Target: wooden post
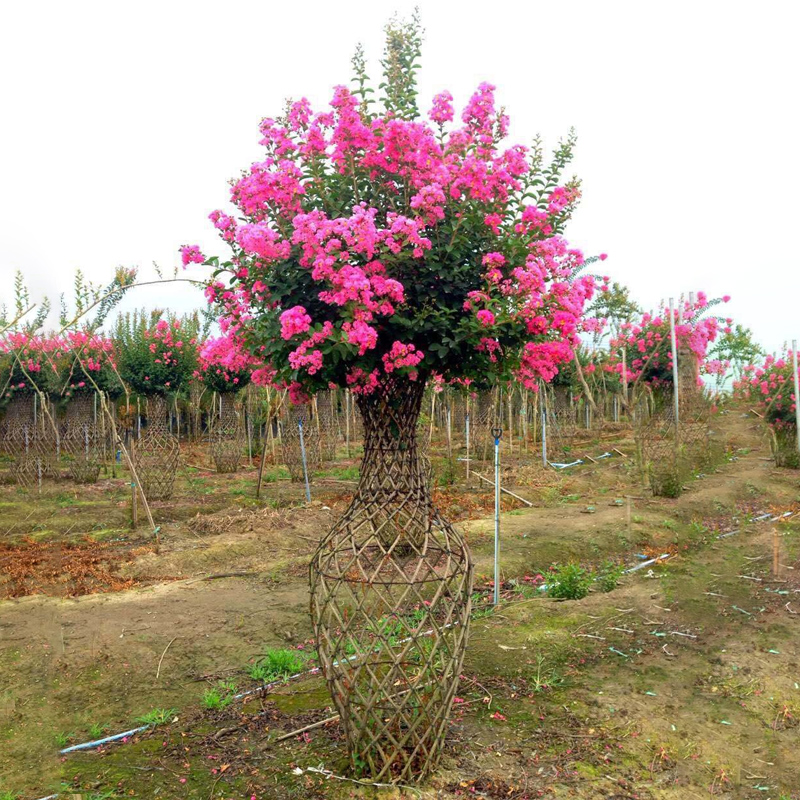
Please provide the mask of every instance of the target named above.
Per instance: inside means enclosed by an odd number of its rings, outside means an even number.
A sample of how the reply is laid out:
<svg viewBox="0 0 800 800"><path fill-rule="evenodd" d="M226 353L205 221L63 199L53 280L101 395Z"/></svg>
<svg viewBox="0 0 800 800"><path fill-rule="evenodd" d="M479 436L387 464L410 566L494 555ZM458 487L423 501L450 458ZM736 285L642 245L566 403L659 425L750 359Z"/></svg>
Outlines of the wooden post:
<svg viewBox="0 0 800 800"><path fill-rule="evenodd" d="M778 578L780 570L779 547L779 536L777 527L773 527L773 577Z"/></svg>
<svg viewBox="0 0 800 800"><path fill-rule="evenodd" d="M132 473L129 476L131 484L131 510L132 516L131 527L135 530L138 526L138 489L135 478ZM135 442L132 438L130 448L130 458L132 462L135 458Z"/></svg>
<svg viewBox="0 0 800 800"><path fill-rule="evenodd" d="M675 428L675 438L676 448L679 448L679 426L680 422L679 415L679 388L677 345L675 327L674 304L673 298L669 298L670 327L672 362L674 405Z"/></svg>

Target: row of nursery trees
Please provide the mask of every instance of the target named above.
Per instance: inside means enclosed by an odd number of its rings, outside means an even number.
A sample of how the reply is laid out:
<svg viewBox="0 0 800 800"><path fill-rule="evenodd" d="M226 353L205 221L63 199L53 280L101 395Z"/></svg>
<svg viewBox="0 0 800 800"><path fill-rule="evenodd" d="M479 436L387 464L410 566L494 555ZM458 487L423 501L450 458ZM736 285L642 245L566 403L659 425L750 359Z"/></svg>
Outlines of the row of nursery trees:
<svg viewBox="0 0 800 800"><path fill-rule="evenodd" d="M467 543L435 509L416 433L425 388L432 380L478 392L513 383L535 391L555 382L593 402L598 393L616 391L631 408L640 390L668 391L673 378L672 328L683 383L697 387L705 373L722 377L729 368L770 404L767 415L776 427L790 426L785 358L744 369L758 354L749 332L714 314L718 304L700 293L652 313L642 313L624 288L595 273L604 255L587 257L565 239L565 229L582 194L578 179L564 177L576 143L572 134L548 157L537 138L528 146L509 142L509 120L490 83L481 83L458 114L450 91L441 91L423 109L416 87L423 33L417 18L387 25L381 80L374 90L361 49L353 56L354 83L335 87L329 105L315 109L306 97L289 103L281 116L263 119L259 131L264 156L230 184L230 208L209 215L228 255L206 257L195 244L181 247L183 266L212 270L204 291L223 336L198 350L199 331L182 321L141 316L121 323L109 341L93 331L66 330L51 338L4 326L5 397L31 390L64 396L91 387L159 397L179 391L197 370L220 391L230 391L248 380L280 389L299 405L329 388L350 389L363 419L365 447L357 490L350 506L322 541L311 565L312 616L320 661L345 732L354 770L384 782L420 778L437 764L467 642L473 567Z"/></svg>
<svg viewBox="0 0 800 800"><path fill-rule="evenodd" d="M297 379L319 373L313 363L291 372L291 381L276 380L275 372L258 347L255 353L236 326L227 326L225 335L209 335L213 319L205 312L179 317L156 310L120 314L104 333L99 324L108 312L96 315L91 324L67 324L59 332L43 333L41 314L35 321L11 320L7 308L0 309L0 405L6 406L16 397L39 393L62 403L79 393L103 392L108 398L188 395L190 385L221 394L237 393L251 382L288 391L291 400L299 405L310 398ZM629 290L605 276L587 276L600 290L581 316L570 321L575 338L556 363L541 362L523 385L537 392L543 384L563 388L568 396L595 404L605 395L618 395L626 408L640 386L663 387L672 383L669 309L646 313L630 299ZM761 366L762 353L748 329L708 312L729 298L709 301L702 291L684 300L674 310L678 351L688 353L696 363L697 378L715 391L751 385L747 376L776 373L772 384L785 382L779 371L788 369L789 359L770 356ZM383 376L404 374L416 382L420 373L439 387L446 382L442 373L422 370L428 352L412 344L391 346L396 353L365 379L363 370L358 376L364 387L349 373L343 383L357 394L369 393L369 384ZM300 312L282 313L282 333L271 346L278 346L299 333L293 328ZM460 390L484 390L499 383L462 376L451 383ZM784 419L771 410L783 409L788 424L791 405L770 397L770 420ZM16 306L19 310L27 303L27 291L18 277ZM299 347L315 364L325 347L309 350L304 343ZM496 348L498 342L482 336L478 347ZM315 380L314 393L338 384ZM497 353L488 353L489 364L500 361Z"/></svg>

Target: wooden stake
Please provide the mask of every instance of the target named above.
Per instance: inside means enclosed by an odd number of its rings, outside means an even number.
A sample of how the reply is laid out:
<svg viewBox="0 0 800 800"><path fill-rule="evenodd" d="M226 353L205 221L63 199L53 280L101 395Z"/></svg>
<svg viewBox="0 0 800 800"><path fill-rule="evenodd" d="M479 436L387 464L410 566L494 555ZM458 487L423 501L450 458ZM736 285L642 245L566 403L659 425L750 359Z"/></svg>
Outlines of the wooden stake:
<svg viewBox="0 0 800 800"><path fill-rule="evenodd" d="M512 492L501 486L500 491L518 500L523 503L529 507L533 507L533 503L517 495ZM472 474L473 474L491 486L495 485L494 481L492 481L483 476L479 473L473 470L472 469Z"/></svg>
<svg viewBox="0 0 800 800"><path fill-rule="evenodd" d="M779 536L777 526L773 530L773 575L776 579L779 575L780 570L779 555Z"/></svg>

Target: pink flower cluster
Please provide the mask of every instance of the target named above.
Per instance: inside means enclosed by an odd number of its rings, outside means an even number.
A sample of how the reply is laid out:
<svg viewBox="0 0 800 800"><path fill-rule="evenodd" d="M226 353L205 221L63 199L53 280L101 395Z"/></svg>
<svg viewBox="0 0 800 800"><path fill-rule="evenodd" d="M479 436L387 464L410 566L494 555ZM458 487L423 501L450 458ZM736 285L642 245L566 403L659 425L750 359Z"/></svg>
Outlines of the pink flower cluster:
<svg viewBox="0 0 800 800"><path fill-rule="evenodd" d="M228 385L233 392L247 383L254 367L254 361L235 334L229 331L227 335L206 340L200 348L198 361L199 367L197 374L199 378L207 380L210 375L215 376L215 386Z"/></svg>
<svg viewBox="0 0 800 800"><path fill-rule="evenodd" d="M457 120L450 92L442 91L434 99L428 122L366 111L359 97L338 85L328 109L316 113L305 98L292 104L283 120L265 119L259 127L266 157L251 166L232 186L231 198L245 221L218 210L209 215L221 238L232 247L231 281L210 283L205 294L255 355L262 348L251 321L269 319L268 328L287 345L274 349L260 376L279 385L316 389L331 382L368 392L379 375L401 369L410 376L422 361L421 344L431 353L424 333L412 343L403 331L416 328L411 323L457 296L451 325L459 330L459 341L469 341L486 365L519 367L518 377L531 386L551 378L577 345L584 307L595 289L592 276L576 277L585 260L559 233L580 195L576 186L555 186L533 203L535 180L527 147L503 145L509 120L495 105L495 86L482 82ZM420 369L440 369L447 380L460 379L469 359L445 359L436 365L427 358ZM185 265L204 258L197 247L181 248Z"/></svg>
<svg viewBox="0 0 800 800"><path fill-rule="evenodd" d="M183 245L180 249L182 264L185 269L190 263L197 263L201 264L206 260L198 245Z"/></svg>
<svg viewBox="0 0 800 800"><path fill-rule="evenodd" d="M635 322L622 324L618 337L612 339L610 344L614 357L607 368L612 369L621 375L623 368L621 353L626 350L626 375L628 381L635 381L640 378L647 381L671 381L672 365L672 356L669 309L662 307L657 314L645 313ZM704 292L698 292L695 302L683 301L673 311L677 349L689 349L697 358L701 371L710 372L715 368L706 362L709 345L715 341L720 327L720 320L714 316L701 316L710 304ZM724 299L715 302L728 302Z"/></svg>
<svg viewBox="0 0 800 800"><path fill-rule="evenodd" d="M424 353L416 349L413 344L405 344L395 340L389 352L385 353L382 358L385 372L389 374L396 371L404 370L414 381L418 375L414 369L424 358Z"/></svg>
<svg viewBox="0 0 800 800"><path fill-rule="evenodd" d="M734 388L737 395L751 402L757 402L764 412L765 417L773 426L780 427L796 424L795 412L798 399L794 394L793 352L789 350L779 357L768 355L762 364L745 366L741 380L736 383Z"/></svg>

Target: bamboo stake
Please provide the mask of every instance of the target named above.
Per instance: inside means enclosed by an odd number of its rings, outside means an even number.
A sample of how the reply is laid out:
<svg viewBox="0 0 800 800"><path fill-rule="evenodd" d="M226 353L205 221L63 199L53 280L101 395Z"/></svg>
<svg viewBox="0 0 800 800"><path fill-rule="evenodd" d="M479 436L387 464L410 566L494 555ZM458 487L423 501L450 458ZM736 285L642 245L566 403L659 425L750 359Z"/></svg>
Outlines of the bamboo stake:
<svg viewBox="0 0 800 800"><path fill-rule="evenodd" d="M500 491L520 501L529 507L533 507L533 503L507 489L501 485L500 487ZM496 482L488 479L479 473L473 470L472 473L473 474L486 483L494 487Z"/></svg>

